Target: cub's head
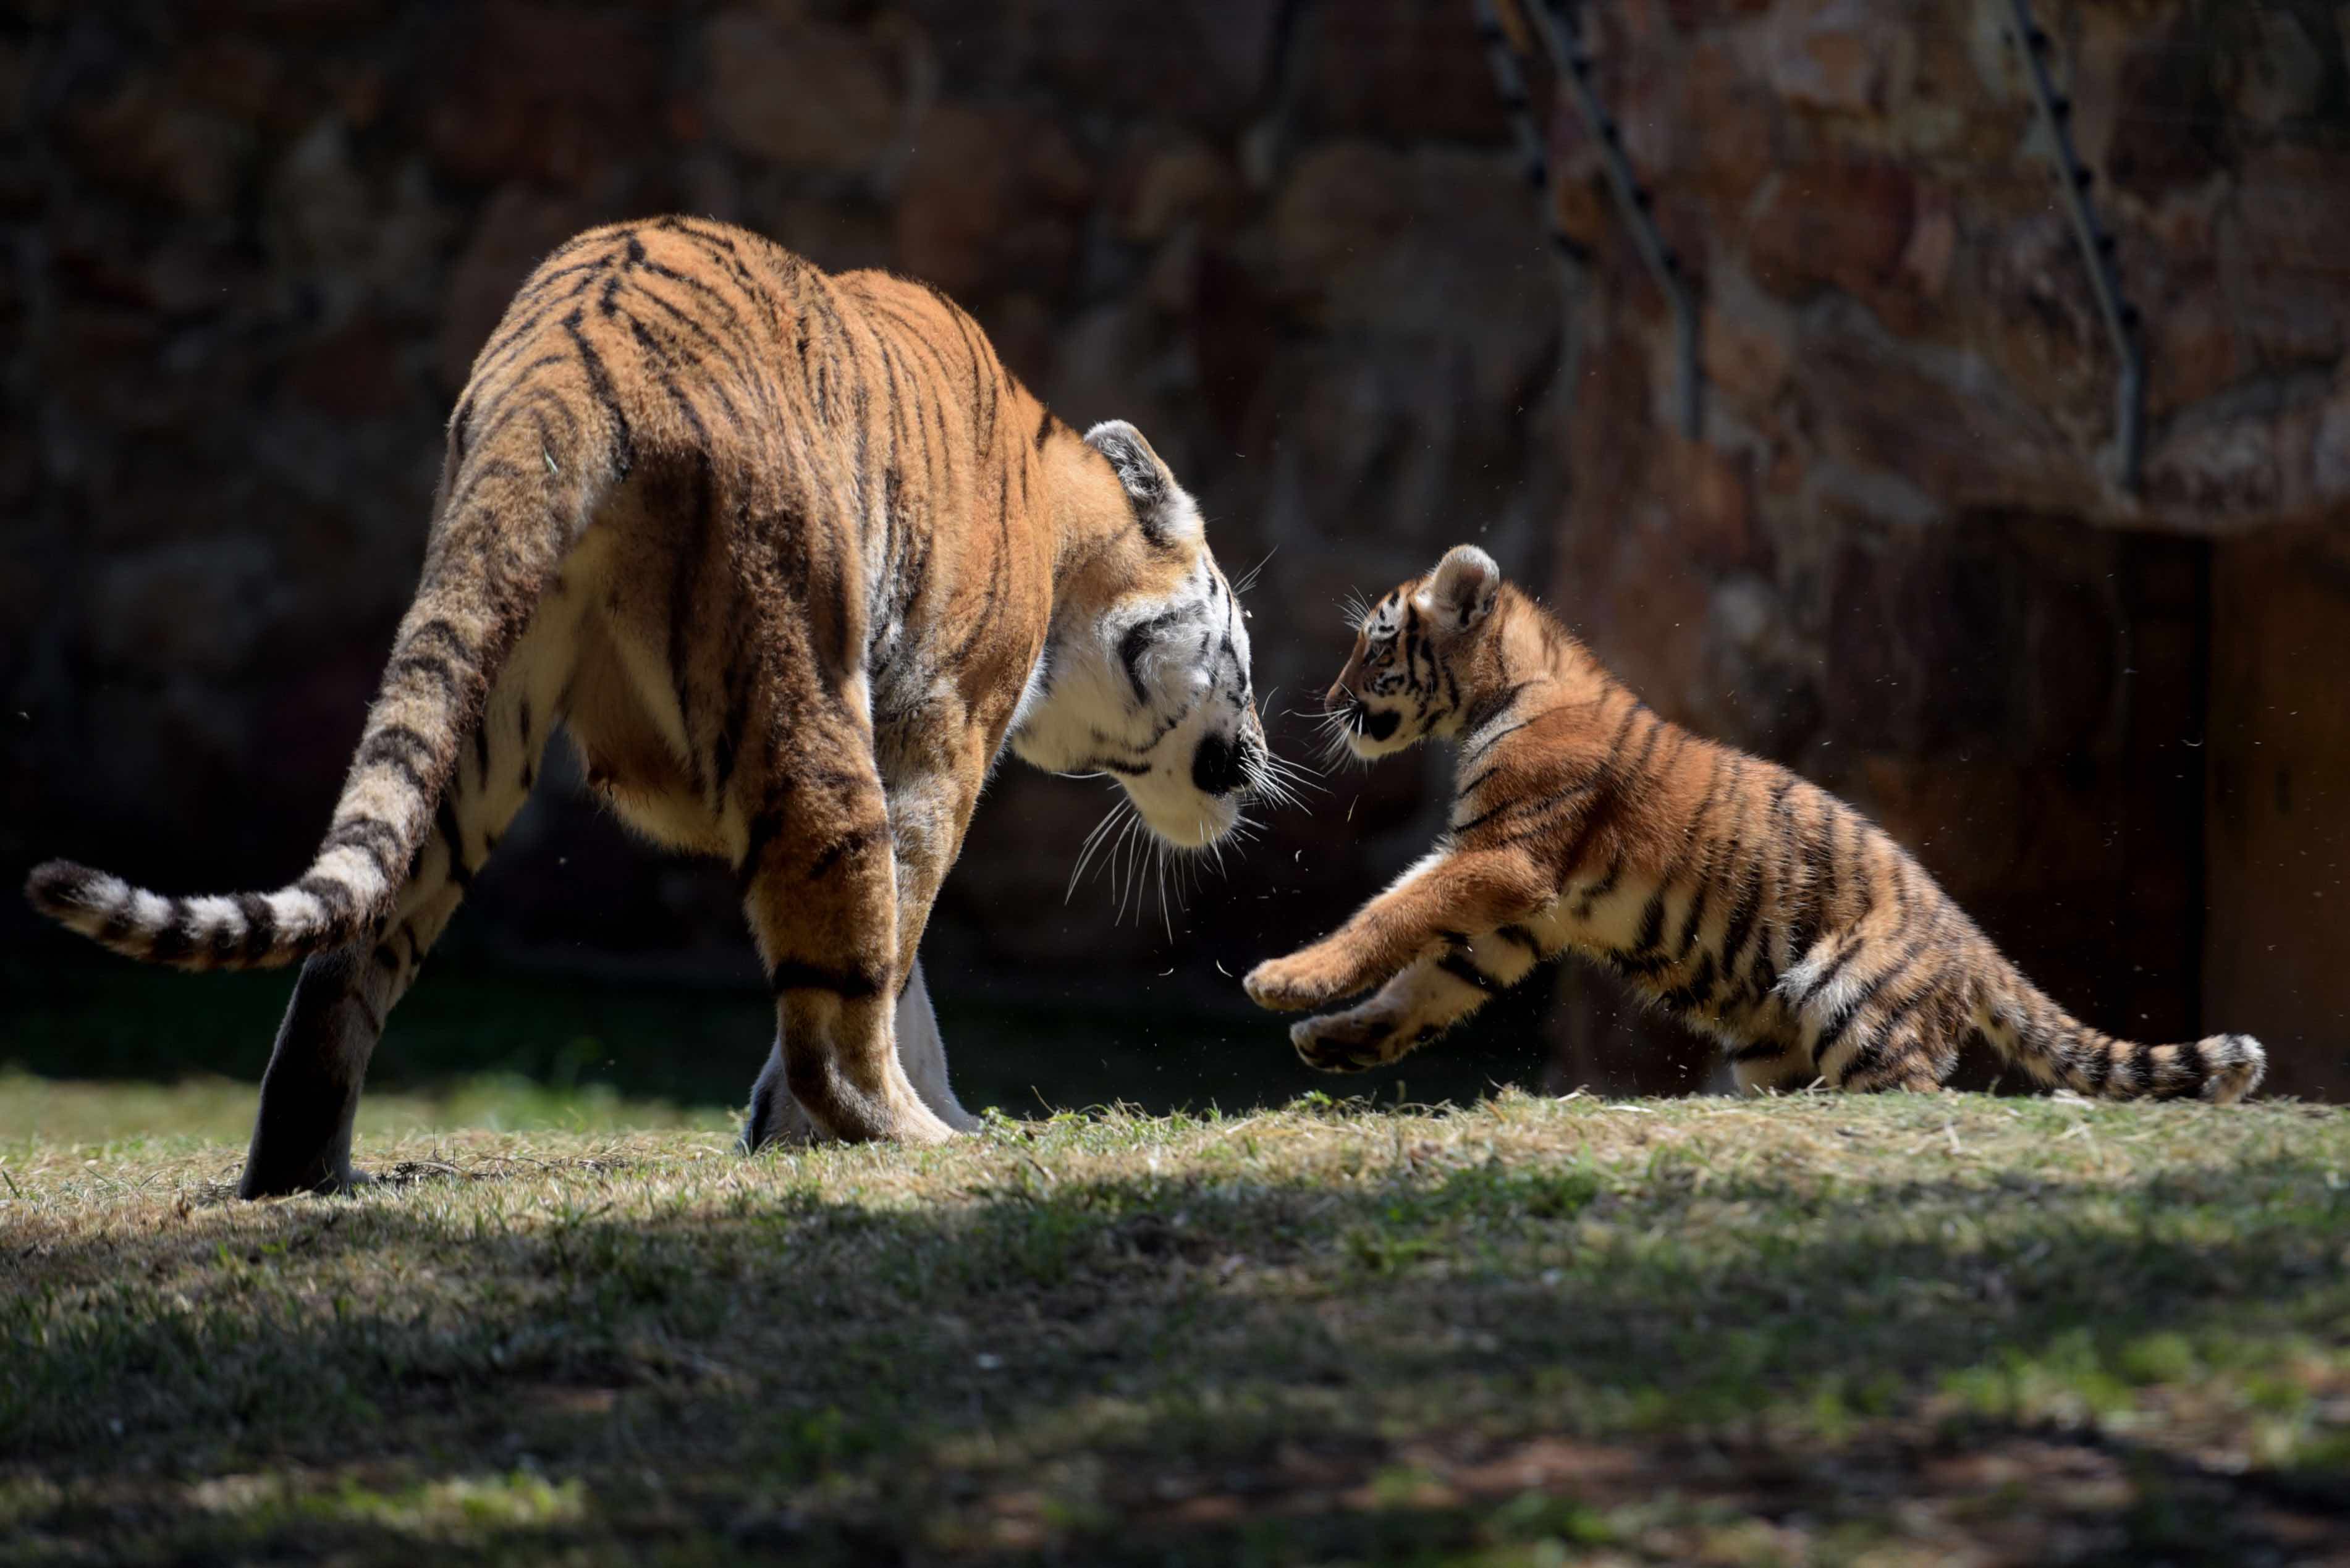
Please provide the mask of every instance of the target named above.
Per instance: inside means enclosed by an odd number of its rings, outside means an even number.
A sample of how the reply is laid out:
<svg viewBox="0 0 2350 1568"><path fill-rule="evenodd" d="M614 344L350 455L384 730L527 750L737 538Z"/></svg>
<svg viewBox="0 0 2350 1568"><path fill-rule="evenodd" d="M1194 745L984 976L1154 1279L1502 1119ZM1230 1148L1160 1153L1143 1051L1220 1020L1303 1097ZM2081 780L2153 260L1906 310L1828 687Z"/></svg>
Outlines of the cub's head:
<svg viewBox="0 0 2350 1568"><path fill-rule="evenodd" d="M1095 426L1079 443L1066 432L1055 439L1068 450L1055 452L1055 505L1067 510L1061 536L1087 539L1090 555L1064 582L1045 657L1013 721L1011 744L1022 760L1057 773L1107 773L1118 780L1151 833L1179 848L1212 845L1237 824L1251 794L1279 791L1251 682L1251 647L1245 616L1206 543L1199 510L1140 433L1121 421Z"/></svg>
<svg viewBox="0 0 2350 1568"><path fill-rule="evenodd" d="M1459 545L1447 553L1430 574L1400 584L1361 615L1352 655L1325 696L1328 722L1336 738L1357 756L1367 760L1401 751L1430 736L1453 735L1472 696L1472 668L1500 597L1503 578L1493 558L1475 545Z"/></svg>

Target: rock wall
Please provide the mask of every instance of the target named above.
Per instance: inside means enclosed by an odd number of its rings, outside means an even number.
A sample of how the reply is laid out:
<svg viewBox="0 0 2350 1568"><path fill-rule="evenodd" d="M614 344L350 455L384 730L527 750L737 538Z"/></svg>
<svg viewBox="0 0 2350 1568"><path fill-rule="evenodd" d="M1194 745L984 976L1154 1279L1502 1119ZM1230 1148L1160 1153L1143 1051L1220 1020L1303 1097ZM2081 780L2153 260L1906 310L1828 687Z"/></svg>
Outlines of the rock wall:
<svg viewBox="0 0 2350 1568"><path fill-rule="evenodd" d="M2259 1027L2273 1037L2281 1089L2350 1093L2350 999L2303 960L2289 985L2249 936L2278 921L2260 909L2290 888L2299 950L2344 950L2350 913L2321 903L2332 827L2310 814L2269 815L2233 784L2244 749L2283 751L2307 801L2350 785L2328 719L2345 708L2343 664L2314 650L2350 646L2350 604L2318 544L2289 556L2258 542L2284 525L2338 539L2350 484L2350 69L2338 11L2305 5L2083 4L2036 7L2146 350L2147 434L2141 487L2124 489L2113 464L2116 369L2026 91L2006 0L1612 5L1586 8L1599 88L1704 299L1705 440L1685 442L1669 425L1672 335L1599 179L1598 149L1571 114L1550 120L1561 221L1596 257L1555 592L1567 615L1669 711L1777 756L1862 803L1906 841L2051 991L2084 1016L2126 1034ZM1568 1076L1652 1046L1651 1085L1688 1072L1690 1050L1622 1020L1605 999L1562 1010ZM2262 718L2273 704L2306 711L2298 728Z"/></svg>
<svg viewBox="0 0 2350 1568"><path fill-rule="evenodd" d="M0 18L0 221L9 245L1 278L0 856L74 852L180 886L248 880L295 867L323 819L418 562L444 415L473 351L534 259L587 223L676 207L750 223L832 266L890 265L950 287L1067 419L1133 418L1200 493L1228 566L1269 561L1254 597L1261 671L1286 750L1308 749L1305 707L1344 650L1336 602L1480 537L1667 712L1796 765L1878 814L2062 999L2108 1027L2173 1034L2249 1019L2282 1037L2280 1080L2304 1092L2345 1092L2345 1002L2320 955L2344 950L2346 892L2305 865L2350 779L2337 655L2350 616L2335 549L2350 474L2350 67L2333 5L2137 0L2041 5L2147 347L2149 441L2141 491L2108 477L2113 369L1993 0L1608 0L1587 8L1598 86L1704 302L1705 433L1691 442L1670 428L1670 335L1572 114L1544 112L1560 220L1595 259L1565 307L1462 0L1238 0L567 5L511 0L13 0ZM939 916L940 961L963 977L1224 998L1243 962L1326 923L1425 844L1438 810L1436 760L1340 775L1316 812L1285 815L1179 919L1110 922L1107 889L1062 885L1101 800L1092 787L1005 769ZM552 790L514 837L455 940L741 960L724 878L643 855ZM1555 1014L1559 1082L1663 1085L1703 1079L1700 1053L1573 977ZM2260 935L2282 921L2299 944L2284 987ZM2253 754L2291 754L2287 794L2251 783Z"/></svg>

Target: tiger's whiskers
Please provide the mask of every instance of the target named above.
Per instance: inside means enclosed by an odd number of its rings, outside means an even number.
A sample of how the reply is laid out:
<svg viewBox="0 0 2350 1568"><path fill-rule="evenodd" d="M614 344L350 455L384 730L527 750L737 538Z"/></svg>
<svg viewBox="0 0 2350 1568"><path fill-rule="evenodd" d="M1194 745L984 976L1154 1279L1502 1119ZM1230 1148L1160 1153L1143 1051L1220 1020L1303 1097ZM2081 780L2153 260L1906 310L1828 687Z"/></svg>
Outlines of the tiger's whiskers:
<svg viewBox="0 0 2350 1568"><path fill-rule="evenodd" d="M1239 581L1232 585L1233 594L1237 597L1243 596L1253 587L1265 566L1281 547L1275 543L1257 563L1247 571Z"/></svg>
<svg viewBox="0 0 2350 1568"><path fill-rule="evenodd" d="M1065 906L1068 903L1087 867L1104 842L1107 836L1121 818L1136 814L1132 803L1121 792L1107 812L1085 840L1065 890Z"/></svg>

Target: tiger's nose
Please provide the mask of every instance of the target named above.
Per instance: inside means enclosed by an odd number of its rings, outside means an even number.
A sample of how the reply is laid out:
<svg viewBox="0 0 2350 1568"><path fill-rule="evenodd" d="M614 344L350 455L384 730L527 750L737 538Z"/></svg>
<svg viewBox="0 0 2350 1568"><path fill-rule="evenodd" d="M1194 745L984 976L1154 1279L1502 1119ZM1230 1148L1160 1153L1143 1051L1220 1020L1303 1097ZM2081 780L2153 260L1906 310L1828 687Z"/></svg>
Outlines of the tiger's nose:
<svg viewBox="0 0 2350 1568"><path fill-rule="evenodd" d="M1338 709L1351 701L1352 696L1342 679L1333 682L1325 694L1326 709Z"/></svg>
<svg viewBox="0 0 2350 1568"><path fill-rule="evenodd" d="M1241 786L1244 774L1242 753L1232 742L1211 732L1201 740L1195 753L1191 773L1193 785L1203 794L1218 797L1229 795Z"/></svg>

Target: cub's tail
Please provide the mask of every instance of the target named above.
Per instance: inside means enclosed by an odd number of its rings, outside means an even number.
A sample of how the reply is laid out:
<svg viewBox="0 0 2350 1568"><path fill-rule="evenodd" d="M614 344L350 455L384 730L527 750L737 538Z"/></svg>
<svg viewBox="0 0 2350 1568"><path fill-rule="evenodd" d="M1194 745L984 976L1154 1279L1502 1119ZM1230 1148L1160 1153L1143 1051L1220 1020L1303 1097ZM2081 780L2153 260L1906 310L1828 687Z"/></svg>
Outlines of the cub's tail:
<svg viewBox="0 0 2350 1568"><path fill-rule="evenodd" d="M55 859L33 869L25 890L41 912L124 956L192 971L273 967L347 944L375 930L391 913L501 667L624 452L574 421L505 420L473 451L463 446L470 399L456 421L420 589L403 621L326 836L306 874L276 891L190 897L167 897L78 864Z"/></svg>
<svg viewBox="0 0 2350 1568"><path fill-rule="evenodd" d="M2220 1034L2183 1044L2150 1044L2119 1040L2078 1023L2010 965L2007 993L1992 997L1978 1009L1978 1025L2002 1055L2045 1086L2068 1088L2085 1096L2114 1099L2198 1097L2217 1104L2231 1104L2253 1093L2265 1075L2266 1054L2259 1042L2247 1034Z"/></svg>

